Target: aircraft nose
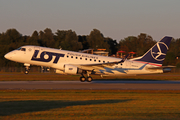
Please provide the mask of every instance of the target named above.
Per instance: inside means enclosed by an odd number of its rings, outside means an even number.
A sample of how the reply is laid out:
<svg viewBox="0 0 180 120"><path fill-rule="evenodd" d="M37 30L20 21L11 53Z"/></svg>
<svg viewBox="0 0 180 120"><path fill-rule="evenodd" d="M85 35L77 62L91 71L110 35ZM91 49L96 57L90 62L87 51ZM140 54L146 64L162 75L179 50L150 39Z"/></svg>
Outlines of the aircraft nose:
<svg viewBox="0 0 180 120"><path fill-rule="evenodd" d="M7 59L11 59L12 57L13 56L9 53L8 53L3 56Z"/></svg>

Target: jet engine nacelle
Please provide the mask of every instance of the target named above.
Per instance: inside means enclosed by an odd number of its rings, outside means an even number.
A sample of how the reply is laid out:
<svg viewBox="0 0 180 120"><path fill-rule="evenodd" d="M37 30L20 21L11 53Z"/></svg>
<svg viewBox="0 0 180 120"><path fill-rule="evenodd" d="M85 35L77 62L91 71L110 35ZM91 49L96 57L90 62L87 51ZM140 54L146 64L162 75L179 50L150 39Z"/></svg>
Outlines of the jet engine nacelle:
<svg viewBox="0 0 180 120"><path fill-rule="evenodd" d="M64 66L65 70L64 68L64 73L69 74L78 74L82 73L82 70L75 66L71 65L67 65L69 64L65 65Z"/></svg>

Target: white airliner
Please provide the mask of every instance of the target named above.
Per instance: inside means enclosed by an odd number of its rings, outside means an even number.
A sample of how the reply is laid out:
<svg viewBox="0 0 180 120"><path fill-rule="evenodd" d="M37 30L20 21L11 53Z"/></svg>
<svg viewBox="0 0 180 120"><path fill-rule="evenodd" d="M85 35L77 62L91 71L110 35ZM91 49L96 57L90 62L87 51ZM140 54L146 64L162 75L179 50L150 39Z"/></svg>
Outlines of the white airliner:
<svg viewBox="0 0 180 120"><path fill-rule="evenodd" d="M93 78L89 75L92 74L98 74L102 76L105 75L127 75L146 74L159 73L163 73L163 69L172 66L162 66L162 64L164 60L171 41L173 37L170 37L166 36L158 42L148 51L142 56L134 59L127 60L126 56L125 59L110 57L103 56L71 51L56 49L44 47L28 45L27 46L23 46L6 54L4 57L7 59L17 62L24 63L25 69L25 73L28 74L30 65L34 65L43 66L54 68L56 69L56 73L65 74L81 74L80 81L84 82L85 81L91 82ZM87 74L87 78L84 77L84 74Z"/></svg>

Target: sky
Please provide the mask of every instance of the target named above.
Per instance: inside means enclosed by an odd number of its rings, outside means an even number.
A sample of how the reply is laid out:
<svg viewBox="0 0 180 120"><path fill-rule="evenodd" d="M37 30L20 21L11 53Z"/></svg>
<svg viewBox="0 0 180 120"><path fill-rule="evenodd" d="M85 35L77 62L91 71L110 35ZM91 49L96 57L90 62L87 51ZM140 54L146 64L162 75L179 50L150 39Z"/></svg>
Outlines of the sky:
<svg viewBox="0 0 180 120"><path fill-rule="evenodd" d="M175 38L175 39L180 38L180 0L0 0L0 33L5 32L9 29L14 28L18 30L21 34L26 35L31 35L35 30L39 31L50 27L54 34L57 30L70 30L75 31L77 35L89 35L92 30L96 29L100 30L105 37L109 37L113 39L118 41L125 38L129 36L137 36L141 33L145 33L153 37L154 40L159 40L165 36L171 36Z"/></svg>

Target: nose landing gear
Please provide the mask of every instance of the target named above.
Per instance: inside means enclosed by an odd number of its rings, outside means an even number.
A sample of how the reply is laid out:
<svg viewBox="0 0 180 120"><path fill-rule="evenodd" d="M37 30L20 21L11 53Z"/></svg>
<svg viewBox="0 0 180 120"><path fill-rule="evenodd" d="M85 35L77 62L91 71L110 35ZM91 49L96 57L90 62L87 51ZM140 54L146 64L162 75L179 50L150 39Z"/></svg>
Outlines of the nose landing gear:
<svg viewBox="0 0 180 120"><path fill-rule="evenodd" d="M29 73L30 68L27 66L26 65L24 73L27 74Z"/></svg>
<svg viewBox="0 0 180 120"><path fill-rule="evenodd" d="M25 69L24 73L27 74L29 73L30 68L30 64L24 64L25 68Z"/></svg>

